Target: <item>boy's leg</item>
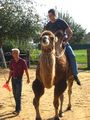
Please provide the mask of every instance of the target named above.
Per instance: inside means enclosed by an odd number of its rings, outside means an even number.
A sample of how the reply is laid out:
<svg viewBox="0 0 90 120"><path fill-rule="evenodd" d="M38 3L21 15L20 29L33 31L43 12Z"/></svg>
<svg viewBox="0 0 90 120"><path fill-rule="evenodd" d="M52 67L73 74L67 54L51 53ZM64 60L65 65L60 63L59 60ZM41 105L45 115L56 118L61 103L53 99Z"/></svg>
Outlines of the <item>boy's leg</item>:
<svg viewBox="0 0 90 120"><path fill-rule="evenodd" d="M16 80L12 78L12 86L13 94L15 101L15 105L16 103ZM15 106L15 110L16 112L16 108Z"/></svg>
<svg viewBox="0 0 90 120"><path fill-rule="evenodd" d="M21 98L22 84L22 79L20 80L16 79L12 79L12 85L13 93L15 101L16 107L15 106L15 111L19 113L21 109Z"/></svg>
<svg viewBox="0 0 90 120"><path fill-rule="evenodd" d="M16 111L19 112L20 112L21 108L21 98L22 86L22 79L18 79L17 81L16 90Z"/></svg>
<svg viewBox="0 0 90 120"><path fill-rule="evenodd" d="M78 69L76 60L74 52L72 48L69 43L66 45L66 54L68 55L69 59L71 65L74 78L78 85L81 85L80 80L78 78Z"/></svg>

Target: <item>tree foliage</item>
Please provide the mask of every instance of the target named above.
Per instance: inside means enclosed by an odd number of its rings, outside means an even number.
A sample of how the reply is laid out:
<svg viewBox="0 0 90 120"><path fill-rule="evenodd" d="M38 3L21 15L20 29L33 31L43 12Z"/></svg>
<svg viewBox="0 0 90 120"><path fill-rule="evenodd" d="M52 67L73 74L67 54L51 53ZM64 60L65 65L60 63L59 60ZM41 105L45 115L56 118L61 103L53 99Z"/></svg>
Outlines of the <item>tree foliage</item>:
<svg viewBox="0 0 90 120"><path fill-rule="evenodd" d="M22 43L22 42L26 44L27 39L29 41L36 38L34 37L37 36L37 35L40 31L41 27L40 23L39 16L36 12L35 8L33 6L33 1L23 0L0 0L0 40L2 39L7 41L8 40L15 40L18 44Z"/></svg>
<svg viewBox="0 0 90 120"><path fill-rule="evenodd" d="M73 36L70 42L72 43L70 44L76 44L80 43L81 44L85 43L85 39L84 38L86 34L86 29L82 28L82 26L75 22L71 16L67 13L65 13L61 12L61 14L59 11L58 16L58 17L64 19L70 26L73 32Z"/></svg>

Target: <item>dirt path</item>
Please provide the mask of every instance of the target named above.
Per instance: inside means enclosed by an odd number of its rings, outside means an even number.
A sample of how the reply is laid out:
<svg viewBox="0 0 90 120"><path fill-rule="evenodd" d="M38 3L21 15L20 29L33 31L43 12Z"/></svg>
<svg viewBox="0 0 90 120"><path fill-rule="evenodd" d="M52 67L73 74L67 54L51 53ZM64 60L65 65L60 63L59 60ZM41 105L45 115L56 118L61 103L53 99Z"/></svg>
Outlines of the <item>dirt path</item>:
<svg viewBox="0 0 90 120"><path fill-rule="evenodd" d="M26 82L26 76L24 76L23 88L22 97L22 111L19 116L15 117L16 116L13 116L12 112L14 109L14 101L12 93L9 93L6 89L2 88L2 86L5 82L5 77L8 78L7 77L7 71L4 71L4 76L2 73L1 69L0 72L0 120L35 120L35 112L34 108L32 104L32 102L34 95L32 91L32 83L34 79L35 75L35 70L31 69L33 70L28 71L30 72L31 81L30 85L27 85ZM80 72L79 75L80 78L82 83L82 87L78 87L74 82L73 88L72 101L72 106L73 110L65 113L64 117L60 120L90 120L90 71L83 71L85 72ZM49 90L46 89L44 96L41 99L40 106L40 110L43 120L53 120L54 115L53 98L53 88L52 88ZM68 101L67 90L65 93L65 97L63 109L65 112L66 107L67 107Z"/></svg>

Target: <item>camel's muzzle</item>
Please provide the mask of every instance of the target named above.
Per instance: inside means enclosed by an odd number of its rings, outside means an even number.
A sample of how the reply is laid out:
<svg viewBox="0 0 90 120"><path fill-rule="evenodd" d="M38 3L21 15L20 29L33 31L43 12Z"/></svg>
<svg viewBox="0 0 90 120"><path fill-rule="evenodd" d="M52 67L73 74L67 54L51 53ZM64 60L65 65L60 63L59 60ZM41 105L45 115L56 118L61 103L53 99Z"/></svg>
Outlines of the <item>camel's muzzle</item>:
<svg viewBox="0 0 90 120"><path fill-rule="evenodd" d="M43 36L42 39L42 43L41 41L42 46L48 46L50 42L49 39L49 37L47 36Z"/></svg>

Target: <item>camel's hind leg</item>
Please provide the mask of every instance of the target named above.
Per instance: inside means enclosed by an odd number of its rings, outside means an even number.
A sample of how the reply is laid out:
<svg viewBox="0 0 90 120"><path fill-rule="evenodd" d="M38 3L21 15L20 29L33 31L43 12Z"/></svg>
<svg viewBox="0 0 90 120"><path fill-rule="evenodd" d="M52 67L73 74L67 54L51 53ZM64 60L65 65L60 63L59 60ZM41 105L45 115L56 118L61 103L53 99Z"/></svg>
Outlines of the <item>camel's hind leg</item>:
<svg viewBox="0 0 90 120"><path fill-rule="evenodd" d="M33 104L35 108L36 112L36 120L42 120L40 115L39 108L39 102L40 98L44 93L44 87L42 83L38 80L36 79L33 83L32 87L34 92L35 96L33 100Z"/></svg>
<svg viewBox="0 0 90 120"><path fill-rule="evenodd" d="M71 104L71 97L72 91L73 81L73 77L69 79L68 82L68 97L69 101L68 105L67 110L71 110L72 105Z"/></svg>
<svg viewBox="0 0 90 120"><path fill-rule="evenodd" d="M58 111L59 103L60 96L64 97L63 96L63 93L65 90L67 86L66 80L63 80L61 81L57 84L55 85L54 94L54 100L53 104L54 102L55 112L55 119L53 120L59 120L59 115ZM61 100L61 107L60 112L62 112L63 98Z"/></svg>

